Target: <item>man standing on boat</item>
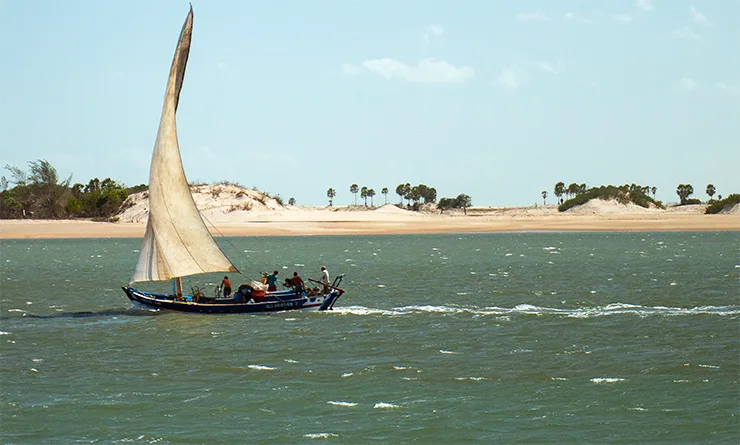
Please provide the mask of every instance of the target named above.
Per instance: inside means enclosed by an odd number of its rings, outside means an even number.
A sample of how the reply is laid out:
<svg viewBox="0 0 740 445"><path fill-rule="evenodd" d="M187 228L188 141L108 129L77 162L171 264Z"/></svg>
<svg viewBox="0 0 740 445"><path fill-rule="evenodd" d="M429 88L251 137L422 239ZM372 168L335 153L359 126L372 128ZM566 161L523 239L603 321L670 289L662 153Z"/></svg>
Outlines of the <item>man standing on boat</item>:
<svg viewBox="0 0 740 445"><path fill-rule="evenodd" d="M296 293L296 298L301 298L305 287L304 282L297 272L294 272L293 277L291 281L292 286L293 285L295 293Z"/></svg>
<svg viewBox="0 0 740 445"><path fill-rule="evenodd" d="M223 296L225 297L229 297L232 291L231 286L230 279L229 281L228 276L225 276L221 283L223 291Z"/></svg>
<svg viewBox="0 0 740 445"><path fill-rule="evenodd" d="M329 274L326 266L321 265L321 276L319 280L320 283L323 284L323 293L325 294L329 293L330 288L329 285L330 281L329 278Z"/></svg>
<svg viewBox="0 0 740 445"><path fill-rule="evenodd" d="M278 271L276 269L272 274L267 277L268 290L267 288L268 292L277 290Z"/></svg>

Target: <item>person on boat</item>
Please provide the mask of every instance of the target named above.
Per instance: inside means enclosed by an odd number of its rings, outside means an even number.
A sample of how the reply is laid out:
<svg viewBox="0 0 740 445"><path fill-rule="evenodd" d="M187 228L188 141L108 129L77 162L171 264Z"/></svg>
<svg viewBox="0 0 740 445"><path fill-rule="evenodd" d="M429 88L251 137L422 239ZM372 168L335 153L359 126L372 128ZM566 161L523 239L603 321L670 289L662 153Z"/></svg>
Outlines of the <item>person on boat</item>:
<svg viewBox="0 0 740 445"><path fill-rule="evenodd" d="M231 288L231 283L227 276L225 276L221 283L223 291L223 296L228 298L231 294L232 289Z"/></svg>
<svg viewBox="0 0 740 445"><path fill-rule="evenodd" d="M323 293L325 294L329 293L330 289L329 284L330 283L328 271L326 267L322 265L321 268L321 276L319 280L319 281L323 286Z"/></svg>
<svg viewBox="0 0 740 445"><path fill-rule="evenodd" d="M268 287L267 290L268 292L277 290L278 271L276 269L271 275L267 276L267 283Z"/></svg>
<svg viewBox="0 0 740 445"><path fill-rule="evenodd" d="M304 290L305 285L303 280L302 279L298 274L298 272L294 272L292 280L291 279L292 283L297 298L303 297L302 296L302 294Z"/></svg>

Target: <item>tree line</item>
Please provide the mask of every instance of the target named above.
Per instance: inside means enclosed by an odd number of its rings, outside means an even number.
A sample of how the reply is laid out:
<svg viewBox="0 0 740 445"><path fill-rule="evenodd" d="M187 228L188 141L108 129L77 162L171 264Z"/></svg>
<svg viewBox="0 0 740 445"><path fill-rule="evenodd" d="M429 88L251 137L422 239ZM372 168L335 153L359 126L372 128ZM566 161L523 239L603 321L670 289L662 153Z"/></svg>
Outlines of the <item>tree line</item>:
<svg viewBox="0 0 740 445"><path fill-rule="evenodd" d="M559 182L555 184L553 192L557 199L558 204L562 205L566 201L584 194L589 190L585 184L572 183L566 187L564 182ZM654 201L657 190L657 186L645 186L634 184L628 185L627 184L618 187L611 185L605 187L613 187L624 192L638 193L647 196L651 195ZM689 198L694 192L692 184L678 184L676 192L680 200L680 205L701 204L700 199L693 199ZM706 193L709 197L708 203L713 202L713 197L716 193L716 187L712 184L706 185ZM541 193L544 205L549 193L544 189ZM718 195L718 199L722 201L722 195Z"/></svg>
<svg viewBox="0 0 740 445"><path fill-rule="evenodd" d="M0 179L0 219L53 219L88 218L107 220L118 212L129 194L147 190L148 187L144 184L129 188L108 177L101 181L97 178L90 179L87 184L77 183L71 185L72 175L65 179L60 179L56 170L47 160L39 159L28 163L29 167L28 172L11 164L4 167L9 173L10 179L3 175Z"/></svg>
<svg viewBox="0 0 740 445"><path fill-rule="evenodd" d="M405 208L413 210L420 210L423 204L436 204L438 209L442 212L447 209L456 208L461 208L466 212L467 208L471 207L471 197L465 194L461 194L454 198L441 198L437 204L437 192L435 188L424 184L420 184L413 186L409 183L401 183L394 189L399 198L398 207L404 208L404 200L406 200ZM364 206L368 208L368 199L370 199L370 207L374 207L374 198L376 194L375 190L366 186L361 187L357 184L351 184L349 188L349 192L354 195L354 205L357 205L357 198L358 192L363 202ZM329 207L333 206L333 200L337 195L337 191L333 188L329 188L326 193L329 203ZM384 203L388 205L388 199L389 189L383 186L380 193L384 195Z"/></svg>
<svg viewBox="0 0 740 445"><path fill-rule="evenodd" d="M624 203L632 202L643 207L649 207L649 203L654 203L657 207L664 208L662 202L655 200L657 187L634 184L618 186L611 185L589 188L584 184L571 183L567 188L563 182L557 182L553 191L559 203L559 210L563 211L575 206L583 204L593 198L608 199L615 199L619 202ZM679 197L681 205L702 204L699 199L689 198L694 192L692 184L679 184L676 189L676 193ZM716 193L716 187L709 183L706 187L706 193L709 197L709 205L714 202L713 197ZM545 189L541 194L545 205L548 194ZM722 195L718 195L719 200L722 200Z"/></svg>
<svg viewBox="0 0 740 445"><path fill-rule="evenodd" d="M679 197L680 201L680 205L701 204L701 200L694 198L689 198L694 192L694 187L690 184L679 184L677 187L676 192ZM708 203L712 203L714 201L713 197L716 193L716 187L712 184L708 184L706 187L705 192L709 197ZM721 194L717 196L719 200L722 200L722 196Z"/></svg>

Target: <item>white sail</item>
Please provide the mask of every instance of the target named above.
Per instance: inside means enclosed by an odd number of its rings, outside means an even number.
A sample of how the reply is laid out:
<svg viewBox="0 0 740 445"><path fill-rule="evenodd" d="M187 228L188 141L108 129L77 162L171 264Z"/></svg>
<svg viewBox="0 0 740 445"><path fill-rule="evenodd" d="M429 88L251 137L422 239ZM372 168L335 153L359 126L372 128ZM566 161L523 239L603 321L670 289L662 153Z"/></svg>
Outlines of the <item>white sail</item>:
<svg viewBox="0 0 740 445"><path fill-rule="evenodd" d="M150 169L149 192L149 203L150 207L146 231L139 260L131 282L168 280L172 278L211 272L239 272L218 247L203 221L192 197L182 165L176 130L176 113L190 47L193 19L192 7L182 29L170 71L161 118Z"/></svg>

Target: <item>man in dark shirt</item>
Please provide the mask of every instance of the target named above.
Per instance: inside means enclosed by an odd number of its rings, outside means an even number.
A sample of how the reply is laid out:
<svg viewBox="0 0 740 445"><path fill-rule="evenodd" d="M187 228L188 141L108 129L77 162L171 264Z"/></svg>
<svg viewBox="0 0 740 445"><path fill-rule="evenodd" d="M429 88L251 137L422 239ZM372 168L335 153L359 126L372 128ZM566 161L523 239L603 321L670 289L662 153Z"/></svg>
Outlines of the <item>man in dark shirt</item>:
<svg viewBox="0 0 740 445"><path fill-rule="evenodd" d="M305 287L304 282L297 272L294 272L293 277L291 281L297 298L303 297L302 296Z"/></svg>
<svg viewBox="0 0 740 445"><path fill-rule="evenodd" d="M230 295L232 290L230 281L227 276L225 276L221 284L223 289L223 293L224 297L228 298Z"/></svg>

